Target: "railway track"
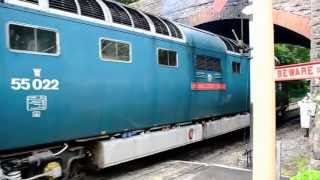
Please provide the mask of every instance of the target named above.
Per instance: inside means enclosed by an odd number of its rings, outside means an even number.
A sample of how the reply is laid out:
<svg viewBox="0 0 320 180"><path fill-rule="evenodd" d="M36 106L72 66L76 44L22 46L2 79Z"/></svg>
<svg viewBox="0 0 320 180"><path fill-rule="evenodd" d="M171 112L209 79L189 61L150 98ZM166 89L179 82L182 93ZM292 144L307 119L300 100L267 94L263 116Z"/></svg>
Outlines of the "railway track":
<svg viewBox="0 0 320 180"><path fill-rule="evenodd" d="M300 111L298 104L299 103L290 103L286 110L286 112L281 119L277 119L278 123L279 122L290 120L296 118L298 118L300 114L299 110Z"/></svg>

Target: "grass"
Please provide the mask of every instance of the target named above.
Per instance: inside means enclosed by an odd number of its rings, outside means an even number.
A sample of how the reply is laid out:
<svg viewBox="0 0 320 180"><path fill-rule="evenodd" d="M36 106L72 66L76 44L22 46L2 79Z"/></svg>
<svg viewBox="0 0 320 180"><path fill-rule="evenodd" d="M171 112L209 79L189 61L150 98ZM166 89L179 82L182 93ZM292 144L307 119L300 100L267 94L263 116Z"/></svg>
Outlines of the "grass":
<svg viewBox="0 0 320 180"><path fill-rule="evenodd" d="M306 170L304 171L299 171L297 175L289 179L292 180L320 180L320 171L316 170Z"/></svg>
<svg viewBox="0 0 320 180"><path fill-rule="evenodd" d="M301 156L303 155L299 156L294 159L282 169L282 175L290 177L295 175L298 174L299 171L303 171L308 169L309 158L306 156Z"/></svg>
<svg viewBox="0 0 320 180"><path fill-rule="evenodd" d="M293 160L293 162L294 168L296 172L293 174L297 174L289 179L291 180L320 180L320 171L316 170L309 169L308 166L309 162L309 158L305 156L300 156ZM285 175L287 175L292 176L293 171L284 171L284 173L289 173Z"/></svg>
<svg viewBox="0 0 320 180"><path fill-rule="evenodd" d="M304 171L308 169L309 159L308 157L304 156L300 156L296 159L294 160L296 161L294 161L298 170L300 171Z"/></svg>

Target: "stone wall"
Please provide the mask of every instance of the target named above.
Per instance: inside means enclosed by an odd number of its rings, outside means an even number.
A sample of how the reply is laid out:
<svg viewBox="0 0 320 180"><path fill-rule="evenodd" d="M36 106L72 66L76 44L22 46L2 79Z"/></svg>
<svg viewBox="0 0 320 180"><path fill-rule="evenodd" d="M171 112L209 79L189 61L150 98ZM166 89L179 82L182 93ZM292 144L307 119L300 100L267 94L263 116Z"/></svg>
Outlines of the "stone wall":
<svg viewBox="0 0 320 180"><path fill-rule="evenodd" d="M311 17L311 50L311 59L318 60L320 60L320 1L318 0L311 0L311 12L312 10Z"/></svg>
<svg viewBox="0 0 320 180"><path fill-rule="evenodd" d="M273 0L273 5L274 9L279 10L285 11L291 13L302 16L306 16L309 17L311 13L310 2L310 0Z"/></svg>
<svg viewBox="0 0 320 180"><path fill-rule="evenodd" d="M320 60L320 1L318 0L311 0L311 55L311 60ZM313 155L310 163L311 167L320 170L320 112L318 111L316 115L315 122L313 123L314 125L311 132L312 148ZM311 89L312 93L317 94L316 99L319 108L320 98L320 81L318 80L313 80L311 83Z"/></svg>
<svg viewBox="0 0 320 180"><path fill-rule="evenodd" d="M311 28L311 50L310 57L311 55L311 60L320 60L320 1L318 0L311 0L311 24L310 22ZM311 83L311 89L312 93L315 93L320 92L320 82L317 80L313 80Z"/></svg>

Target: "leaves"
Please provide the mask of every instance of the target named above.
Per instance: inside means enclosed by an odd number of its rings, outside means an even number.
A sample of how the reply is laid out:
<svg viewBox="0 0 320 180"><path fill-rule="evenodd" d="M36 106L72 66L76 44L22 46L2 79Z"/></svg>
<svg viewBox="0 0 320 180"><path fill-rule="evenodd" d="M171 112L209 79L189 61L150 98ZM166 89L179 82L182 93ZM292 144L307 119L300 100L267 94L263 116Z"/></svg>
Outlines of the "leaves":
<svg viewBox="0 0 320 180"><path fill-rule="evenodd" d="M279 65L294 64L308 62L310 59L310 50L306 48L299 46L287 44L276 44L275 47L275 56L279 59L280 63Z"/></svg>

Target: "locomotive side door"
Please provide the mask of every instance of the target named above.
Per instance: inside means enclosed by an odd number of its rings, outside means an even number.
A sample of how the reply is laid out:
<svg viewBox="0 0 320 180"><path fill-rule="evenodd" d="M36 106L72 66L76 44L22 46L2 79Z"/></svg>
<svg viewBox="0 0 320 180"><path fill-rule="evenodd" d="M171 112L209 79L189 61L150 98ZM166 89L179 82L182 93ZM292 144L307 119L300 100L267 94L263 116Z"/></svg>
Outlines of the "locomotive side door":
<svg viewBox="0 0 320 180"><path fill-rule="evenodd" d="M224 104L223 105L225 113L235 113L247 111L249 108L249 77L250 71L249 66L249 62L248 58L235 54L229 54L231 53L227 54L227 66L228 74L226 79L228 88L226 92L226 100Z"/></svg>
<svg viewBox="0 0 320 180"><path fill-rule="evenodd" d="M215 52L205 51L199 49L195 49L194 62L194 72L192 86L192 104L194 105L193 110L193 117L209 117L213 116L220 115L221 110L220 102L223 95L223 91L226 89L226 85L224 84L223 69L223 62L224 56Z"/></svg>

